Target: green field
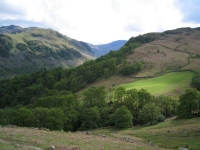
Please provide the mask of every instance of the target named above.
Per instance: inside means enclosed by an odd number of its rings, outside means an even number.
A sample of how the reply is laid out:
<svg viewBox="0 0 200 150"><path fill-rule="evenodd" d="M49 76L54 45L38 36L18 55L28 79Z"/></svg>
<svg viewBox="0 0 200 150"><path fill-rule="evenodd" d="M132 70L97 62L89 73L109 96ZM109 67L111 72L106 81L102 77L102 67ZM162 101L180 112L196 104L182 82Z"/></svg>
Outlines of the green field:
<svg viewBox="0 0 200 150"><path fill-rule="evenodd" d="M154 95L159 95L163 94L168 95L174 95L178 96L184 92L185 90L186 89L190 87L190 84L194 73L190 72L172 72L174 73L169 73L155 78L151 78L146 80L141 80L134 82L129 83L120 85L120 86L125 87L126 90L134 89L134 88L139 90L140 89L145 89L149 92Z"/></svg>

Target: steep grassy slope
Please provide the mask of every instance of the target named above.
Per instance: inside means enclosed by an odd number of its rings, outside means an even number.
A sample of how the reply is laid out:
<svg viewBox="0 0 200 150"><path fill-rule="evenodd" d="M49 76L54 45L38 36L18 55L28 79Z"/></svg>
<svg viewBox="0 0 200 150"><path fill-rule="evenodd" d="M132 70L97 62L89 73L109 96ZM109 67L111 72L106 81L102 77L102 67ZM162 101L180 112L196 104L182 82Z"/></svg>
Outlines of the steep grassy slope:
<svg viewBox="0 0 200 150"><path fill-rule="evenodd" d="M63 35L56 31L50 29L34 28L23 28L15 26L9 26L7 27L1 27L0 30L1 35L0 36L0 49L1 47L0 56L0 77L7 77L35 71L45 67L45 68L49 69L60 66L65 68L66 67L76 66L82 64L86 60L96 58L92 50L86 43L75 40Z"/></svg>

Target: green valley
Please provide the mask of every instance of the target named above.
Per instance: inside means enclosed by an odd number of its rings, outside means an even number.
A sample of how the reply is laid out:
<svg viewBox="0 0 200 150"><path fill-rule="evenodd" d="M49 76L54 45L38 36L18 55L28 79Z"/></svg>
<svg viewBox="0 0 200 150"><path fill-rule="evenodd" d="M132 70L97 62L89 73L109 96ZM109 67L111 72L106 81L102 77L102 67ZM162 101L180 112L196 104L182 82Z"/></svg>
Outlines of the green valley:
<svg viewBox="0 0 200 150"><path fill-rule="evenodd" d="M200 94L199 90L200 84L199 64L200 60L200 42L200 28L181 28L160 33L149 33L135 37L131 37L118 51L111 51L107 54L94 59L92 50L86 43L74 40L62 35L57 32L50 29L30 28L25 29L16 27L11 31L3 30L0 39L1 48L0 71L2 77L0 80L0 126L0 146L9 149L13 149L14 145L18 144L16 148L26 149L30 148L41 149L49 149L54 146L58 149L134 149L138 150L157 149L175 149L184 148L199 149L200 146L198 142L199 138ZM44 62L51 62L50 66ZM62 62L66 60L71 63ZM152 139L152 143L147 142ZM20 65L23 69L19 70Z"/></svg>

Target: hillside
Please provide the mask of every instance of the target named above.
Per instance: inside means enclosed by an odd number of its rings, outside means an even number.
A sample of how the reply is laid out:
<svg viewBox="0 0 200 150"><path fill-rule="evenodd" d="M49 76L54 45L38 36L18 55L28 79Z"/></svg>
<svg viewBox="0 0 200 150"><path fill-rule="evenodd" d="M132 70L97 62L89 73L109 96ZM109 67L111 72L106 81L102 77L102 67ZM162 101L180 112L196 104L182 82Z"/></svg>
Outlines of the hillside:
<svg viewBox="0 0 200 150"><path fill-rule="evenodd" d="M92 49L97 57L99 57L108 53L112 50L113 51L119 50L126 42L126 40L116 40L118 41L114 41L110 43L106 44L97 45L89 44L89 45Z"/></svg>
<svg viewBox="0 0 200 150"><path fill-rule="evenodd" d="M199 44L200 36L200 28L178 28L180 29L171 30L160 33L149 33L135 37L130 38L124 46L120 49L121 51L125 50L130 49L131 45L140 40L141 45L131 50L134 52L127 53L126 57L124 61L126 65L130 65L135 63L139 61L143 63L143 68L140 72L126 76L123 76L119 74L114 76L108 79L103 79L103 78L99 80L90 86L106 86L108 89L113 84L117 86L139 80L157 77L165 74L171 72L181 72L185 71L198 72L200 71L200 42ZM149 42L144 41L145 36L147 38L152 38L153 40Z"/></svg>
<svg viewBox="0 0 200 150"><path fill-rule="evenodd" d="M53 69L51 68L60 67L67 68L76 66L81 64L87 60L94 59L95 55L90 47L86 43L72 39L68 37L63 35L58 32L51 29L46 29L33 27L29 28L23 28L16 26L12 25L10 26L6 26L0 27L0 77L11 77L15 75L18 75L26 73L30 73L38 70L42 68Z"/></svg>
<svg viewBox="0 0 200 150"><path fill-rule="evenodd" d="M132 62L137 61L141 61L144 63L144 67L143 71L142 71L135 76L136 77L154 77L173 71L183 71L185 70L196 71L200 70L200 42L199 44L200 36L200 28L181 28L174 30L166 31L162 33L150 33L143 35L145 36L149 36L155 39L153 41L142 45L134 50L134 53L133 53L129 55L128 54L127 61Z"/></svg>

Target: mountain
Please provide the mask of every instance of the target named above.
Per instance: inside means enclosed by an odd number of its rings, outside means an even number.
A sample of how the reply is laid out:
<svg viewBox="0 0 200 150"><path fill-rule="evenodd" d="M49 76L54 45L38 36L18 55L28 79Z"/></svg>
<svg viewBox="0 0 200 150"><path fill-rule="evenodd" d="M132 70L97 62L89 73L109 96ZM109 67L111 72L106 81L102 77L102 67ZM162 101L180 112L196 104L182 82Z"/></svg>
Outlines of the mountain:
<svg viewBox="0 0 200 150"><path fill-rule="evenodd" d="M120 49L126 42L126 40L116 40L118 41L114 41L112 42L107 44L97 45L88 44L92 49L97 57L99 57L108 53L112 50L115 51Z"/></svg>
<svg viewBox="0 0 200 150"><path fill-rule="evenodd" d="M87 60L94 59L96 58L95 54L87 43L73 39L61 34L58 32L51 29L46 29L34 27L26 28L18 27L20 26L11 25L9 26L4 26L0 27L0 77L11 77L15 75L18 75L26 73L30 73L40 69L45 68L49 69L57 67L62 67L66 68L69 67L73 67L81 64Z"/></svg>

